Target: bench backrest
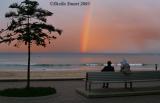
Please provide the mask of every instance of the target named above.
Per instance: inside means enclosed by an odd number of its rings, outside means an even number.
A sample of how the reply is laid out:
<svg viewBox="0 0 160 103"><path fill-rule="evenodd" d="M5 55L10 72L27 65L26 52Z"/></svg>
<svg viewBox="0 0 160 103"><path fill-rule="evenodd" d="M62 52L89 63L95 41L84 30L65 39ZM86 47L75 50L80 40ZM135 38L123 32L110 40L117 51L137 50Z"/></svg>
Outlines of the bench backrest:
<svg viewBox="0 0 160 103"><path fill-rule="evenodd" d="M86 80L89 81L117 81L132 80L149 80L156 79L160 79L160 72L156 71L157 72L151 71L146 71L142 72L132 72L128 74L125 74L121 72L87 72L86 76Z"/></svg>

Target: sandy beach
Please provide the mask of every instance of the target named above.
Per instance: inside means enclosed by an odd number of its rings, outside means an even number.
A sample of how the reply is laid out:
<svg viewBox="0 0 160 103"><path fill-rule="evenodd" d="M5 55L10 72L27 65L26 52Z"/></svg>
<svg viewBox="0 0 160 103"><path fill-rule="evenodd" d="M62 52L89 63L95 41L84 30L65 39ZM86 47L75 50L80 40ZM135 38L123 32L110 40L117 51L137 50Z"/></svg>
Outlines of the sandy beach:
<svg viewBox="0 0 160 103"><path fill-rule="evenodd" d="M86 70L80 70L64 71L47 71L43 70L45 71L31 71L31 79L63 79L72 78L70 79L75 78L85 78L86 72L89 72ZM27 71L0 71L0 79L26 79L27 75Z"/></svg>
<svg viewBox="0 0 160 103"><path fill-rule="evenodd" d="M54 70L41 70L35 71L35 70L30 72L31 78L32 79L70 79L81 78L85 78L86 74L86 72L93 72L91 71L98 72L102 70L87 70L89 69L85 70L85 69L83 70L58 70L60 71ZM0 80L11 79L26 79L27 75L27 71L21 70L12 70L12 71L8 69L4 70L0 70ZM140 71L143 69L135 68L131 68L131 71ZM147 71L154 71L153 67L152 69L144 70ZM115 71L118 72L119 72L119 68L117 69L116 67Z"/></svg>

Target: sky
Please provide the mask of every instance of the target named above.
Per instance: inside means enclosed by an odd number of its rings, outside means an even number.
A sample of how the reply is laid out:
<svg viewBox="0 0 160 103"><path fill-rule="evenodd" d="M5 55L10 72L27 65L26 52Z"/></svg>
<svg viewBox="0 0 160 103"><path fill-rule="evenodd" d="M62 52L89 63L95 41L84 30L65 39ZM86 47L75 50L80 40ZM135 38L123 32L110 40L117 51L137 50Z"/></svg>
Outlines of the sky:
<svg viewBox="0 0 160 103"><path fill-rule="evenodd" d="M54 13L54 15L48 18L48 23L54 25L55 27L63 30L62 36L58 36L55 32L57 39L51 42L52 43L45 48L41 47L38 47L34 45L32 47L32 52L80 52L87 53L85 52L100 53L160 53L160 11L159 13L160 7L160 0L37 0L42 8L46 9ZM4 17L6 12L11 11L8 7L11 3L23 1L21 0L0 0L0 28L4 28L10 21ZM12 45L8 46L7 44L0 44L0 52L23 52L27 51L27 47L23 45L19 48L13 47ZM86 6L62 6L50 5L50 2L89 2L90 4Z"/></svg>

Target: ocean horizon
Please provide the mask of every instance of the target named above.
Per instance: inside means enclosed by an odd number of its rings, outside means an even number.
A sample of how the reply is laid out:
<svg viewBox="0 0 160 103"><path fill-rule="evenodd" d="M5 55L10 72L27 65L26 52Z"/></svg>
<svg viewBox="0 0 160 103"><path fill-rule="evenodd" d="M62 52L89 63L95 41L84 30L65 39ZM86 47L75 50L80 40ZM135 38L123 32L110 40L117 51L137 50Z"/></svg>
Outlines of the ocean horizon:
<svg viewBox="0 0 160 103"><path fill-rule="evenodd" d="M31 70L40 71L46 70L51 71L56 70L54 71L67 70L101 70L106 64L107 66L107 61L110 60L112 61L113 65L118 72L120 68L120 62L124 59L126 59L129 63L131 65L131 69L134 70L155 70L155 64L158 64L158 68L160 64L160 54L158 53L54 53L48 52L50 53L31 53ZM22 52L10 53L1 52L0 55L0 71L4 70L3 71L7 70L12 71L21 70L23 71L27 69L27 53Z"/></svg>

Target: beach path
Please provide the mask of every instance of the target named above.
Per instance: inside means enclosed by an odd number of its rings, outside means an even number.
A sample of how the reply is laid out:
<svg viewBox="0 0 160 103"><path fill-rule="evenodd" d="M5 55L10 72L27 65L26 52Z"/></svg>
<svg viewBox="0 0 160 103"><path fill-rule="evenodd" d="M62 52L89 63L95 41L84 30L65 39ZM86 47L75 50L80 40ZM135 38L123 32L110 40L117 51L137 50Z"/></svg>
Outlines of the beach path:
<svg viewBox="0 0 160 103"><path fill-rule="evenodd" d="M159 101L160 95L153 95L139 96L121 97L103 98L96 98L92 99L86 98L80 95L76 92L76 88L83 88L84 86L84 81L82 80L77 80L75 81L35 81L31 82L31 85L34 86L40 86L44 87L49 86L55 87L57 90L57 94L49 96L44 97L28 98L19 98L5 97L1 97L0 95L0 103L107 103L105 102L110 103L159 103ZM22 81L20 82L0 82L0 89L10 88L17 87L24 87L26 84L26 82L22 82ZM149 84L152 85L159 83L160 85L160 82L155 83ZM144 84L141 86L145 85L147 84ZM141 85L140 83L139 85ZM116 84L115 85L116 87Z"/></svg>

